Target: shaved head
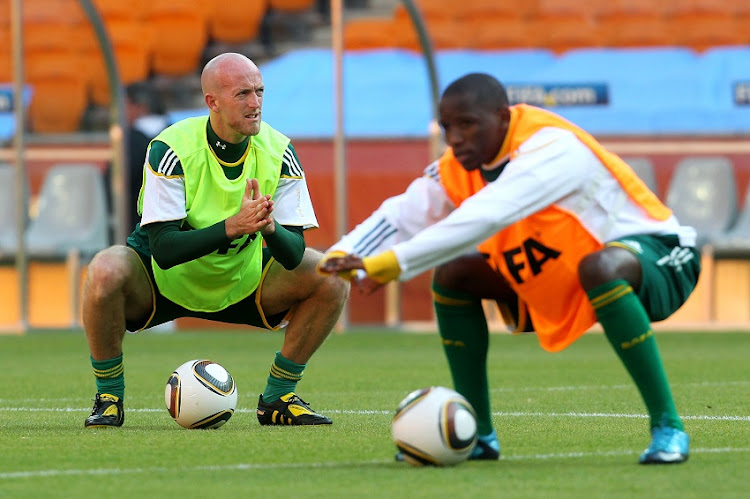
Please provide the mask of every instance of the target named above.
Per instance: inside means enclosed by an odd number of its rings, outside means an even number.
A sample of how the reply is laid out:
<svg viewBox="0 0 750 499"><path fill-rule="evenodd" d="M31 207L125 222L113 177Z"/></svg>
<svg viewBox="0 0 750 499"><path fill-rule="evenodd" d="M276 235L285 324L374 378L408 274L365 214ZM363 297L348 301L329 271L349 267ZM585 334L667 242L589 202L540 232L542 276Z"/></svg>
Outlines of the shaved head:
<svg viewBox="0 0 750 499"><path fill-rule="evenodd" d="M241 54L235 53L225 53L217 56L210 60L204 67L201 76L201 86L203 94L216 92L221 85L226 84L221 80L226 80L227 75L245 71L247 70L259 73L259 69L252 60Z"/></svg>
<svg viewBox="0 0 750 499"><path fill-rule="evenodd" d="M205 102L209 110L209 120L214 131L221 138L230 143L239 143L247 137L259 133L261 124L261 111L264 88L260 70L254 62L242 54L234 53L224 53L213 58L205 66L201 75L201 86Z"/></svg>

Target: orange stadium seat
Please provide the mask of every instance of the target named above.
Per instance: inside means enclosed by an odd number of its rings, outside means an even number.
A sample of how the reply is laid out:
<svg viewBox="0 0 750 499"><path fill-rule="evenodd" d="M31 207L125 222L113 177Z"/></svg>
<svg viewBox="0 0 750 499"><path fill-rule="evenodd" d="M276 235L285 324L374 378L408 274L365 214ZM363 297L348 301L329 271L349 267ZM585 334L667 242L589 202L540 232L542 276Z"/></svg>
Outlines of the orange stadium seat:
<svg viewBox="0 0 750 499"><path fill-rule="evenodd" d="M151 33L148 27L136 20L123 19L111 20L106 23L106 27L114 52L117 63L120 78L125 85L138 81L146 80L150 75ZM108 105L110 101L110 92L106 66L103 55L89 26L90 39L87 43L87 50L82 52L86 62L87 74L90 84L92 102L98 105Z"/></svg>
<svg viewBox="0 0 750 499"><path fill-rule="evenodd" d="M284 12L300 12L314 9L315 4L315 0L269 0L269 4L270 8Z"/></svg>
<svg viewBox="0 0 750 499"><path fill-rule="evenodd" d="M600 28L593 19L567 18L563 17L559 19L548 19L544 21L538 21L535 30L538 39L542 47L547 48L559 54L572 49L591 47L600 47L605 45L605 40Z"/></svg>
<svg viewBox="0 0 750 499"><path fill-rule="evenodd" d="M683 0L675 3L671 9L668 18L673 27L677 44L701 51L714 46L750 44L750 37L747 32L747 28L735 16L737 5L730 1L702 0Z"/></svg>
<svg viewBox="0 0 750 499"><path fill-rule="evenodd" d="M10 0L0 0L0 27L6 27L10 26L10 18L11 14L10 11L11 7L10 4Z"/></svg>
<svg viewBox="0 0 750 499"><path fill-rule="evenodd" d="M667 0L610 0L599 7L597 21L606 46L617 47L661 46L675 44L673 29L666 19L671 3Z"/></svg>
<svg viewBox="0 0 750 499"><path fill-rule="evenodd" d="M79 55L64 48L57 51L50 50L26 53L27 79L32 88L32 96L29 112L29 121L34 132L43 133L69 133L77 130L88 102L86 90L86 79L79 70L81 65Z"/></svg>
<svg viewBox="0 0 750 499"><path fill-rule="evenodd" d="M12 82L13 78L12 61L12 55L10 50L4 49L0 51L0 83ZM0 46L5 47L11 47L11 37L9 28L4 26L0 26Z"/></svg>
<svg viewBox="0 0 750 499"><path fill-rule="evenodd" d="M136 8L129 2L106 0L94 0L92 1L103 21L106 23L110 21L126 21L138 19L140 16L139 9Z"/></svg>
<svg viewBox="0 0 750 499"><path fill-rule="evenodd" d="M460 19L474 20L491 19L516 19L527 18L535 12L536 8L536 2L529 0L464 0L455 13Z"/></svg>
<svg viewBox="0 0 750 499"><path fill-rule="evenodd" d="M426 23L426 28L431 42L433 50L439 50L469 48L470 41L473 34L470 25L454 20L434 19ZM395 42L398 47L412 51L421 52L422 48L417 30L413 25L410 19L394 19L395 35Z"/></svg>
<svg viewBox="0 0 750 499"><path fill-rule="evenodd" d="M152 67L155 74L166 76L182 76L197 72L200 63L200 59L208 38L208 30L206 21L202 11L196 8L191 0L153 0L150 11L150 26L153 34Z"/></svg>
<svg viewBox="0 0 750 499"><path fill-rule="evenodd" d="M489 18L481 21L472 21L469 25L474 27L472 32L471 43L472 48L489 51L522 48L535 48L540 46L536 27L533 22L520 19L496 18Z"/></svg>
<svg viewBox="0 0 750 499"><path fill-rule="evenodd" d="M669 17L674 19L678 18L697 17L718 17L733 16L738 6L733 0L680 0L671 4L668 10Z"/></svg>
<svg viewBox="0 0 750 499"><path fill-rule="evenodd" d="M688 47L700 52L712 47L719 46L744 45L750 44L750 34L745 26L742 26L732 15L725 18L708 16L704 18L696 17L679 18L670 20L670 26L674 33L674 40L677 45Z"/></svg>
<svg viewBox="0 0 750 499"><path fill-rule="evenodd" d="M258 36L261 22L268 8L268 0L235 0L235 1L222 4L221 8L212 9L208 20L210 37L214 40L220 42L233 43L251 41Z"/></svg>
<svg viewBox="0 0 750 499"><path fill-rule="evenodd" d="M533 13L533 18L542 21L561 19L565 18L590 19L596 17L602 3L600 0L536 0L536 6Z"/></svg>
<svg viewBox="0 0 750 499"><path fill-rule="evenodd" d="M621 19L630 20L644 19L644 20L665 18L670 9L670 2L666 0L609 0L600 4L597 9L597 18L600 23L610 23Z"/></svg>
<svg viewBox="0 0 750 499"><path fill-rule="evenodd" d="M395 32L396 27L393 19L389 18L361 18L347 21L343 28L343 45L346 50L361 50L385 48L393 48L397 46Z"/></svg>
<svg viewBox="0 0 750 499"><path fill-rule="evenodd" d="M599 25L605 46L614 47L644 47L673 45L676 43L673 27L667 19L655 17L656 18L627 18L611 19L607 21L600 20Z"/></svg>

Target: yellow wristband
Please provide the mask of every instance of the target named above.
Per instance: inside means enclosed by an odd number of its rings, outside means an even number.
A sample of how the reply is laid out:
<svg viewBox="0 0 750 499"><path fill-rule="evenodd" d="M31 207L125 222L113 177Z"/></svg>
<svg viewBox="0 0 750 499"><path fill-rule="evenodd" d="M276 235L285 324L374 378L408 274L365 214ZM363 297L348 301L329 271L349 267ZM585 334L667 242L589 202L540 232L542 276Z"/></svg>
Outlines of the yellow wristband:
<svg viewBox="0 0 750 499"><path fill-rule="evenodd" d="M316 273L327 276L330 274L324 273L320 270L322 266L329 258L334 257L339 257L346 256L346 252L337 250L326 254L318 263L316 266ZM350 270L348 271L339 272L338 276L346 280L350 281L356 276L357 270Z"/></svg>
<svg viewBox="0 0 750 499"><path fill-rule="evenodd" d="M374 256L362 258L365 270L370 278L381 284L398 279L401 271L398 261L394 252L389 250Z"/></svg>

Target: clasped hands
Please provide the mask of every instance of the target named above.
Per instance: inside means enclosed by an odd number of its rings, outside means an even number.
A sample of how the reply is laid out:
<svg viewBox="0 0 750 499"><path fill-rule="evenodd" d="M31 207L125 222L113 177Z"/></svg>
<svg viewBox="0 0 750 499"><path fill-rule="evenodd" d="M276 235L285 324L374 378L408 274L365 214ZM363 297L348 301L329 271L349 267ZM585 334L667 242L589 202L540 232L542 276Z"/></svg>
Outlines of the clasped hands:
<svg viewBox="0 0 750 499"><path fill-rule="evenodd" d="M263 195L260 191L258 180L254 178L247 180L245 191L243 195L239 211L234 215L226 219L225 225L226 235L231 239L235 239L244 235L259 232L265 237L275 232L275 222L272 215L274 203L269 194Z"/></svg>

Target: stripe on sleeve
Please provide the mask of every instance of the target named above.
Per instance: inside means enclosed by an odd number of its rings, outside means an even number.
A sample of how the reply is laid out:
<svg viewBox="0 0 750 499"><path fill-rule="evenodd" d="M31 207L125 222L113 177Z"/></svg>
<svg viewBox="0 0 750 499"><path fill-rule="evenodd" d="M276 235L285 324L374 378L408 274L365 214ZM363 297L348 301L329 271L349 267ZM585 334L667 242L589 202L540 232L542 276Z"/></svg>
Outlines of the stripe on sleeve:
<svg viewBox="0 0 750 499"><path fill-rule="evenodd" d="M367 232L354 247L354 252L361 256L367 256L377 248L385 241L396 233L397 229L391 225L384 219L376 224L374 228Z"/></svg>

